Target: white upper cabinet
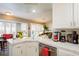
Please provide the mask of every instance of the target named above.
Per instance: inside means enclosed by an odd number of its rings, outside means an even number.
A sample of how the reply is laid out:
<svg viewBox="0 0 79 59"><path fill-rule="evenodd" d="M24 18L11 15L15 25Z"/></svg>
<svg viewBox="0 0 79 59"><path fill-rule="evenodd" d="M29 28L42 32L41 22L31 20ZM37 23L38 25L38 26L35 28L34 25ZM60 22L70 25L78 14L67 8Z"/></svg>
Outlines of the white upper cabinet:
<svg viewBox="0 0 79 59"><path fill-rule="evenodd" d="M73 26L73 20L72 22L73 18L73 4L69 3L58 3L56 4L57 3L53 4L53 28L71 28L69 27Z"/></svg>
<svg viewBox="0 0 79 59"><path fill-rule="evenodd" d="M79 26L79 3L74 3L74 24L77 29Z"/></svg>
<svg viewBox="0 0 79 59"><path fill-rule="evenodd" d="M78 7L77 11L78 10L77 14L78 12L77 17L78 17L77 22L78 22L77 25L79 28L79 3L76 4L78 4L77 9Z"/></svg>
<svg viewBox="0 0 79 59"><path fill-rule="evenodd" d="M79 28L79 3L73 3L75 4L71 3L61 3L57 4L53 4L53 28Z"/></svg>

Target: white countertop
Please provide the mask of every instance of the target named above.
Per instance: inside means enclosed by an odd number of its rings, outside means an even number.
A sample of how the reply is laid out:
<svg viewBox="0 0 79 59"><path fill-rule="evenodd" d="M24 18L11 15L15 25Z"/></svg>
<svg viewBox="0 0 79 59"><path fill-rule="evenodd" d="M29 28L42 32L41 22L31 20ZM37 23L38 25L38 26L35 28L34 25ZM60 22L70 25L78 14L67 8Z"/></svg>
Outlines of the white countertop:
<svg viewBox="0 0 79 59"><path fill-rule="evenodd" d="M45 44L55 47L64 49L78 54L79 56L79 44L74 44L66 42L54 42L53 40L49 39L39 39L38 41Z"/></svg>
<svg viewBox="0 0 79 59"><path fill-rule="evenodd" d="M43 43L48 45L51 46L59 48L62 48L70 51L75 53L79 54L79 44L73 44L65 42L64 43L62 42L55 42L52 40L45 37L46 38L39 38L41 37L37 38L34 40L33 40L30 38L17 39L13 40L14 39L8 40L9 43L14 44L26 41L34 41Z"/></svg>
<svg viewBox="0 0 79 59"><path fill-rule="evenodd" d="M25 37L21 39L20 38L12 39L11 39L6 40L11 44L13 45L25 42L26 41L35 41L37 40L33 40L29 37Z"/></svg>

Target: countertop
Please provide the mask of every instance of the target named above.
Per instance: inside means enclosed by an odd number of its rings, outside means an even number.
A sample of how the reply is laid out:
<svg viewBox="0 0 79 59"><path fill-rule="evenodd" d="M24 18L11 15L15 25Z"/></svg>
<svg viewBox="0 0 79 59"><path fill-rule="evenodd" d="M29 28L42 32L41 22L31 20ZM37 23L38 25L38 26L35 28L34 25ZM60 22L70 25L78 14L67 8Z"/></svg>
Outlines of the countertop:
<svg viewBox="0 0 79 59"><path fill-rule="evenodd" d="M29 37L25 37L21 39L20 38L12 39L8 39L7 41L12 45L23 43L27 41L30 42L28 41L32 42L30 41L35 42L37 42L37 40L33 40Z"/></svg>
<svg viewBox="0 0 79 59"><path fill-rule="evenodd" d="M19 40L15 39L16 40L8 40L9 43L14 44L15 44L27 41L31 41L38 42L51 46L55 47L59 49L60 48L70 51L79 55L79 44L75 44L64 42L65 43L61 42L55 42L52 40L45 37L41 38L43 37L38 37L40 38L37 38L33 40L30 38L17 39Z"/></svg>
<svg viewBox="0 0 79 59"><path fill-rule="evenodd" d="M55 47L59 49L59 48L62 49L66 50L70 52L72 52L79 55L79 44L74 44L66 42L54 42L53 40L49 39L45 39L47 38L43 39L39 39L38 41L45 44Z"/></svg>

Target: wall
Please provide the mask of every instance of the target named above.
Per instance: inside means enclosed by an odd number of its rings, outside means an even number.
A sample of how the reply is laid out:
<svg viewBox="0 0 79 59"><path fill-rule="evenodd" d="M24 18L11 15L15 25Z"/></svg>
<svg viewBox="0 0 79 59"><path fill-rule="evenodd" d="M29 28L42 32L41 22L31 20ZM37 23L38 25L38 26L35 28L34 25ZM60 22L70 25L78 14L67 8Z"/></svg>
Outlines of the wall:
<svg viewBox="0 0 79 59"><path fill-rule="evenodd" d="M44 22L40 22L34 21L30 19L21 18L21 17L12 16L1 14L0 15L0 19L2 19L2 21L11 21L15 22L19 22L23 23L21 22L26 23L35 23L40 24L44 24Z"/></svg>

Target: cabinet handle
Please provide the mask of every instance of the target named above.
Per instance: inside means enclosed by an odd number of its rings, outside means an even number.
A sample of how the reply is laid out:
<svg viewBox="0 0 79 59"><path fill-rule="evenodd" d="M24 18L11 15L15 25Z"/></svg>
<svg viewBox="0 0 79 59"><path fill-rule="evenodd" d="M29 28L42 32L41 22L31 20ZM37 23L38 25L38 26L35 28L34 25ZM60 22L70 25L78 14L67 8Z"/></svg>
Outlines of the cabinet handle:
<svg viewBox="0 0 79 59"><path fill-rule="evenodd" d="M22 55L22 51L21 49L21 53Z"/></svg>
<svg viewBox="0 0 79 59"><path fill-rule="evenodd" d="M75 26L75 22L73 20L73 26Z"/></svg>
<svg viewBox="0 0 79 59"><path fill-rule="evenodd" d="M74 21L74 26L76 26L76 23Z"/></svg>
<svg viewBox="0 0 79 59"><path fill-rule="evenodd" d="M72 22L70 22L70 26L72 26Z"/></svg>
<svg viewBox="0 0 79 59"><path fill-rule="evenodd" d="M35 51L37 52L37 47Z"/></svg>

